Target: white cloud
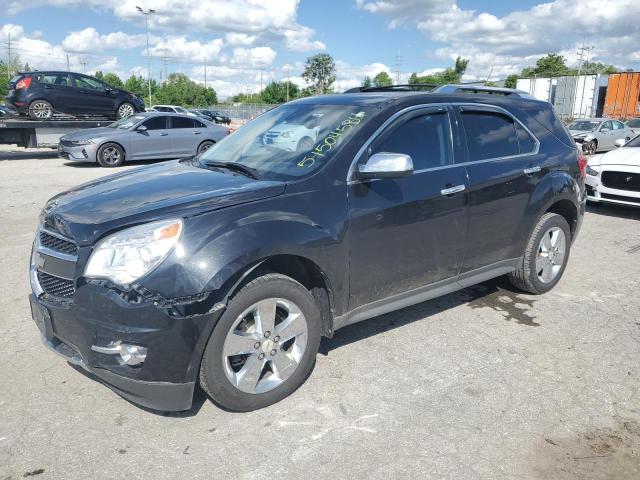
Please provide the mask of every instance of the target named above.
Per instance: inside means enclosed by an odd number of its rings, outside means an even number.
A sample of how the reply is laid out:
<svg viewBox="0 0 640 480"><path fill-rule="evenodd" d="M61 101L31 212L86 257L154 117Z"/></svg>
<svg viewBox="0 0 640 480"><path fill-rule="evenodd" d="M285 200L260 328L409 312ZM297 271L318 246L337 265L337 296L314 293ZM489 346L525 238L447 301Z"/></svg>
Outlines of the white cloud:
<svg viewBox="0 0 640 480"><path fill-rule="evenodd" d="M225 35L225 39L227 43L231 46L250 46L254 44L257 39L257 35L250 35L243 33L230 32Z"/></svg>
<svg viewBox="0 0 640 480"><path fill-rule="evenodd" d="M315 33L313 29L301 26L296 29L285 30L283 33L286 39L285 43L288 49L295 51L301 51L324 50L326 47L323 42L311 39Z"/></svg>
<svg viewBox="0 0 640 480"><path fill-rule="evenodd" d="M276 52L270 47L262 47L248 48L238 47L233 50L233 54L231 62L235 65L240 65L254 67L264 67L272 64L276 57Z"/></svg>
<svg viewBox="0 0 640 480"><path fill-rule="evenodd" d="M153 57L170 57L174 59L200 62L206 57L209 62L218 59L224 44L223 39L215 39L205 43L195 40L190 42L185 36L176 36L172 35L154 43L150 50Z"/></svg>
<svg viewBox="0 0 640 480"><path fill-rule="evenodd" d="M142 46L146 44L146 36L143 34L130 35L123 32L115 32L104 35L100 35L92 26L80 31L72 32L63 39L62 43L62 47L70 52L97 52L112 49L127 49ZM154 41L156 37L150 37L150 41Z"/></svg>

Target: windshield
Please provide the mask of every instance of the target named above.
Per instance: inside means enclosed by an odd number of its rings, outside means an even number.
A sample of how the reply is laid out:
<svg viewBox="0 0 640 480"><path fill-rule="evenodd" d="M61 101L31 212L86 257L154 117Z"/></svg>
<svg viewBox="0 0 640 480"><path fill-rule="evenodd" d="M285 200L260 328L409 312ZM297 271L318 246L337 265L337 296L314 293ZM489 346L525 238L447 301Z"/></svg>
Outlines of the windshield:
<svg viewBox="0 0 640 480"><path fill-rule="evenodd" d="M137 116L132 116L121 119L107 126L110 128L121 129L128 129L144 119L144 116L136 115Z"/></svg>
<svg viewBox="0 0 640 480"><path fill-rule="evenodd" d="M591 131L595 130L598 126L600 122L588 121L577 121L570 124L569 127L570 130L581 131Z"/></svg>
<svg viewBox="0 0 640 480"><path fill-rule="evenodd" d="M255 170L261 178L289 179L307 176L323 166L332 158L339 146L351 136L371 113L371 109L350 105L329 105L289 104L271 110L258 117L204 152L200 158L200 163L204 165L207 161L239 163Z"/></svg>
<svg viewBox="0 0 640 480"><path fill-rule="evenodd" d="M634 128L640 127L640 119L635 119L627 122L627 126Z"/></svg>
<svg viewBox="0 0 640 480"><path fill-rule="evenodd" d="M624 145L625 148L629 147L633 147L637 148L640 147L640 134L632 139Z"/></svg>

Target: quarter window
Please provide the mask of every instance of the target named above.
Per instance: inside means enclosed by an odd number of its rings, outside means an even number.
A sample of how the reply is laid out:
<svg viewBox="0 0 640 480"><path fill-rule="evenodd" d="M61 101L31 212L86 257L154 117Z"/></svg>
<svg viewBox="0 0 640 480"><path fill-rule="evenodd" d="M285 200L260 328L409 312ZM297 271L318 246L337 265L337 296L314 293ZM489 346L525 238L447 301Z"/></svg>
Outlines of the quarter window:
<svg viewBox="0 0 640 480"><path fill-rule="evenodd" d="M198 120L194 119L193 120L193 121L195 128L206 128L205 124L204 124Z"/></svg>
<svg viewBox="0 0 640 480"><path fill-rule="evenodd" d="M43 74L38 77L38 82L42 84L64 86L70 86L70 80L68 74Z"/></svg>
<svg viewBox="0 0 640 480"><path fill-rule="evenodd" d="M149 130L159 130L167 128L166 122L167 118L166 116L158 116L148 119L143 125Z"/></svg>
<svg viewBox="0 0 640 480"><path fill-rule="evenodd" d="M369 151L369 155L382 152L399 153L409 155L413 162L414 170L420 170L448 165L452 163L449 117L446 112L432 113L415 115L404 122L398 121L388 130L384 133L380 140L375 142L374 147Z"/></svg>
<svg viewBox="0 0 640 480"><path fill-rule="evenodd" d="M518 155L520 151L517 133L514 120L509 116L496 112L462 111L462 119L466 135L468 148L471 161L476 161Z"/></svg>
<svg viewBox="0 0 640 480"><path fill-rule="evenodd" d="M515 123L519 146L519 150L521 154L533 153L535 149L536 144L534 138L517 122Z"/></svg>

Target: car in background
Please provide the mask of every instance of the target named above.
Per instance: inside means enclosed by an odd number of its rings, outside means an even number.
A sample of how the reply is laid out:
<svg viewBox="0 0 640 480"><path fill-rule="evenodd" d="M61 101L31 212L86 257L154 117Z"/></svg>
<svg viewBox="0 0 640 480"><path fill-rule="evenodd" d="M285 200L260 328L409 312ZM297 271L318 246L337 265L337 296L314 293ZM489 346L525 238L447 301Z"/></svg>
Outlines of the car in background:
<svg viewBox="0 0 640 480"><path fill-rule="evenodd" d="M100 165L107 168L120 166L126 161L157 159L173 159L196 155L203 152L230 133L229 129L188 115L160 112L144 112L115 122L106 127L81 130L61 137L58 146L58 155L68 160L86 162L96 162Z"/></svg>
<svg viewBox="0 0 640 480"><path fill-rule="evenodd" d="M219 112L214 110L204 109L191 109L190 111L199 116L204 117L216 123L220 123L229 125L231 122L231 118Z"/></svg>
<svg viewBox="0 0 640 480"><path fill-rule="evenodd" d="M106 116L112 118L125 118L145 109L144 102L141 98L132 93L125 90L113 87L93 77L78 73L59 71L37 71L33 72L20 73L9 81L6 99L9 105L22 115L26 115L35 120L46 120L52 118L55 113L66 114L76 116Z"/></svg>
<svg viewBox="0 0 640 480"><path fill-rule="evenodd" d="M586 192L588 200L594 202L602 202L640 207L640 135L625 143L622 139L617 142L620 148L602 155L597 155L589 160L586 169Z"/></svg>
<svg viewBox="0 0 640 480"><path fill-rule="evenodd" d="M630 128L633 133L634 136L640 135L640 118L634 118L626 121L625 123L628 128Z"/></svg>
<svg viewBox="0 0 640 480"><path fill-rule="evenodd" d="M174 113L178 113L187 115L194 116L193 114L183 107L179 106L171 105L155 105L151 107L151 111L163 112Z"/></svg>
<svg viewBox="0 0 640 480"><path fill-rule="evenodd" d="M0 104L0 117L3 117L9 115L9 112L6 106L7 105Z"/></svg>
<svg viewBox="0 0 640 480"><path fill-rule="evenodd" d="M262 144L290 152L311 150L317 139L319 134L318 118L313 118L303 124L295 124L284 122L275 125L262 135Z"/></svg>
<svg viewBox="0 0 640 480"><path fill-rule="evenodd" d="M634 135L632 130L626 125L619 121L605 118L587 118L574 120L568 127L568 128L575 142L581 144L583 152L588 155L592 155L599 151L607 151L616 148L616 141L620 139L627 141L631 139Z"/></svg>

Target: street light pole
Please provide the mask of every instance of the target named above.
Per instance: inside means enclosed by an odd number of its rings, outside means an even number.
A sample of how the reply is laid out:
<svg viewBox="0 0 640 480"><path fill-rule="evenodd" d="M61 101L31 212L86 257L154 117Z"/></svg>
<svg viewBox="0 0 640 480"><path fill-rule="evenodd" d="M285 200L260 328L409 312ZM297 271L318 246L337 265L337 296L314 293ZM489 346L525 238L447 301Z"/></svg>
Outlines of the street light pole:
<svg viewBox="0 0 640 480"><path fill-rule="evenodd" d="M148 77L148 98L149 106L151 106L151 77L150 60L149 37L149 23L148 21L149 15L156 13L155 9L149 9L145 10L138 6L135 8L143 15L145 19L146 31L146 45L147 55Z"/></svg>

